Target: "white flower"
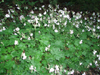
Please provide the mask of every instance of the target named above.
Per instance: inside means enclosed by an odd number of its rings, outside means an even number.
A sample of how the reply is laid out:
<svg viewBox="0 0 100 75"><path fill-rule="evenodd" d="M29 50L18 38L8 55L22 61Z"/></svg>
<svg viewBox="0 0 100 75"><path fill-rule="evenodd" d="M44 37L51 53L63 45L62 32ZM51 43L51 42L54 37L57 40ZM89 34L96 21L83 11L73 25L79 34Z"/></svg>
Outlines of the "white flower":
<svg viewBox="0 0 100 75"><path fill-rule="evenodd" d="M46 47L45 50L46 51L49 49Z"/></svg>
<svg viewBox="0 0 100 75"><path fill-rule="evenodd" d="M39 17L43 16L41 15L43 14L39 13Z"/></svg>
<svg viewBox="0 0 100 75"><path fill-rule="evenodd" d="M34 14L34 11L33 10L29 13Z"/></svg>
<svg viewBox="0 0 100 75"><path fill-rule="evenodd" d="M47 24L44 24L44 26L47 26Z"/></svg>
<svg viewBox="0 0 100 75"><path fill-rule="evenodd" d="M10 10L8 10L9 15L10 14Z"/></svg>
<svg viewBox="0 0 100 75"><path fill-rule="evenodd" d="M56 30L55 28L55 32L58 32L57 28Z"/></svg>
<svg viewBox="0 0 100 75"><path fill-rule="evenodd" d="M64 18L70 19L69 15L64 15Z"/></svg>
<svg viewBox="0 0 100 75"><path fill-rule="evenodd" d="M20 21L21 20L25 18L22 14L20 17Z"/></svg>
<svg viewBox="0 0 100 75"><path fill-rule="evenodd" d="M29 38L28 36L28 40L31 40L30 36Z"/></svg>
<svg viewBox="0 0 100 75"><path fill-rule="evenodd" d="M5 17L8 18L11 16L8 14L6 14Z"/></svg>
<svg viewBox="0 0 100 75"><path fill-rule="evenodd" d="M95 32L95 29L93 29L93 32Z"/></svg>
<svg viewBox="0 0 100 75"><path fill-rule="evenodd" d="M69 72L68 71L68 75L70 75L74 73L74 70L73 70Z"/></svg>
<svg viewBox="0 0 100 75"><path fill-rule="evenodd" d="M16 29L16 31L19 31L20 30L18 26Z"/></svg>
<svg viewBox="0 0 100 75"><path fill-rule="evenodd" d="M98 59L99 61L100 59L100 55L97 55Z"/></svg>
<svg viewBox="0 0 100 75"><path fill-rule="evenodd" d="M84 29L81 31L84 32Z"/></svg>
<svg viewBox="0 0 100 75"><path fill-rule="evenodd" d="M89 64L92 66L92 63Z"/></svg>
<svg viewBox="0 0 100 75"><path fill-rule="evenodd" d="M29 23L33 23L34 20L28 20Z"/></svg>
<svg viewBox="0 0 100 75"><path fill-rule="evenodd" d="M41 8L38 9L41 10Z"/></svg>
<svg viewBox="0 0 100 75"><path fill-rule="evenodd" d="M49 71L49 73L54 72L54 69L52 67Z"/></svg>
<svg viewBox="0 0 100 75"><path fill-rule="evenodd" d="M53 29L55 29L55 25L53 25Z"/></svg>
<svg viewBox="0 0 100 75"><path fill-rule="evenodd" d="M85 72L81 75L86 75Z"/></svg>
<svg viewBox="0 0 100 75"><path fill-rule="evenodd" d="M31 33L30 36L33 36L33 33Z"/></svg>
<svg viewBox="0 0 100 75"><path fill-rule="evenodd" d="M39 18L36 17L35 20L37 24L38 22Z"/></svg>
<svg viewBox="0 0 100 75"><path fill-rule="evenodd" d="M66 20L64 24L66 27L67 22Z"/></svg>
<svg viewBox="0 0 100 75"><path fill-rule="evenodd" d="M50 45L48 45L48 48L50 48Z"/></svg>
<svg viewBox="0 0 100 75"><path fill-rule="evenodd" d="M79 25L77 23L76 27L79 28Z"/></svg>
<svg viewBox="0 0 100 75"><path fill-rule="evenodd" d="M82 40L78 43L82 44L82 41L84 40Z"/></svg>
<svg viewBox="0 0 100 75"><path fill-rule="evenodd" d="M100 26L98 26L97 29L100 29Z"/></svg>
<svg viewBox="0 0 100 75"><path fill-rule="evenodd" d="M20 9L20 7L17 7L17 9Z"/></svg>
<svg viewBox="0 0 100 75"><path fill-rule="evenodd" d="M26 23L24 23L24 26L26 26Z"/></svg>
<svg viewBox="0 0 100 75"><path fill-rule="evenodd" d="M33 70L33 65L31 65L29 69L32 70Z"/></svg>
<svg viewBox="0 0 100 75"><path fill-rule="evenodd" d="M17 35L17 33L14 33L14 35Z"/></svg>
<svg viewBox="0 0 100 75"><path fill-rule="evenodd" d="M95 49L93 52L94 56L97 52Z"/></svg>
<svg viewBox="0 0 100 75"><path fill-rule="evenodd" d="M25 54L25 52L22 52L21 56L24 61L27 57Z"/></svg>
<svg viewBox="0 0 100 75"><path fill-rule="evenodd" d="M42 33L40 31L37 32Z"/></svg>
<svg viewBox="0 0 100 75"><path fill-rule="evenodd" d="M16 45L18 45L18 41L16 39L14 43Z"/></svg>
<svg viewBox="0 0 100 75"><path fill-rule="evenodd" d="M59 70L59 66L57 64L55 67L56 70Z"/></svg>
<svg viewBox="0 0 100 75"><path fill-rule="evenodd" d="M66 73L67 72L64 68L64 72Z"/></svg>
<svg viewBox="0 0 100 75"><path fill-rule="evenodd" d="M22 38L19 39L22 40Z"/></svg>
<svg viewBox="0 0 100 75"><path fill-rule="evenodd" d="M45 10L44 15L46 15L46 11Z"/></svg>
<svg viewBox="0 0 100 75"><path fill-rule="evenodd" d="M27 57L28 56L23 56L23 60L25 60Z"/></svg>
<svg viewBox="0 0 100 75"><path fill-rule="evenodd" d="M28 9L27 5L25 8L24 6L24 9Z"/></svg>
<svg viewBox="0 0 100 75"><path fill-rule="evenodd" d="M70 30L70 34L73 34L73 30Z"/></svg>
<svg viewBox="0 0 100 75"><path fill-rule="evenodd" d="M79 64L82 65L82 63Z"/></svg>
<svg viewBox="0 0 100 75"><path fill-rule="evenodd" d="M6 28L4 26L2 30L6 30Z"/></svg>
<svg viewBox="0 0 100 75"><path fill-rule="evenodd" d="M0 29L0 32L2 32L2 29Z"/></svg>
<svg viewBox="0 0 100 75"><path fill-rule="evenodd" d="M43 8L46 6L42 5L42 9Z"/></svg>

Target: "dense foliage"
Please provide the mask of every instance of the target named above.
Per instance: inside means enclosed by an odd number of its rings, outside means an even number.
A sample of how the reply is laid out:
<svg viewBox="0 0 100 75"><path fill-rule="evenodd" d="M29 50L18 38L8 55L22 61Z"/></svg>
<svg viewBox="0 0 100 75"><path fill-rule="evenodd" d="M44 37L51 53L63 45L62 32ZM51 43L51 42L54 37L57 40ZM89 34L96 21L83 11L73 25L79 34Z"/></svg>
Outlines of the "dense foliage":
<svg viewBox="0 0 100 75"><path fill-rule="evenodd" d="M4 18L0 20L0 75L27 75L51 75L60 74L60 75L67 74L73 74L75 70L80 71L85 71L89 69L89 67L98 67L99 69L100 53L100 26L99 24L100 20L98 17L97 21L98 21L96 25L93 25L93 21L89 21L89 18L82 19L81 17L82 12L78 13L72 12L73 16L71 19L69 15L70 11L67 11L67 7L62 10L59 9L59 4L58 6L57 4L55 9L50 5L48 5L49 9L45 9L44 5L42 6L38 8L36 7L29 12L31 13L27 13L27 15L23 13L18 13L14 8L10 8L8 9L8 13L4 15ZM21 5L16 4L16 5L18 11L23 12L24 10L28 10L28 7L25 7L23 11L20 6ZM33 12L38 9L40 10L44 10L44 12L37 15ZM93 17L91 17L91 19L95 19L95 15L99 15L97 16L100 17L100 13L94 14L96 13L93 13ZM68 67L71 69L67 70L67 68Z"/></svg>

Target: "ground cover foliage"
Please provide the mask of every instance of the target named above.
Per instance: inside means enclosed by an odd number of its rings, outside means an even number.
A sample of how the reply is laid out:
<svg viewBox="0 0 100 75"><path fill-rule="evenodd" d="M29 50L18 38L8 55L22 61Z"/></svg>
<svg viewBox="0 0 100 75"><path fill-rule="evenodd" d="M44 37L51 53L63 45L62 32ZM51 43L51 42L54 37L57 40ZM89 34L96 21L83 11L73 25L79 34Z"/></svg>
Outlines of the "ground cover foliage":
<svg viewBox="0 0 100 75"><path fill-rule="evenodd" d="M25 11L28 11L29 6L28 8L27 6L23 8L22 8L20 4L16 4L16 9L10 6L6 14L5 15L2 11L1 13L5 16L1 16L3 17L0 21L0 75L57 75L55 74L62 75L74 74L76 70L80 72L83 71L83 75L85 74L84 70L85 71L89 70L90 67L94 68L97 67L99 72L100 65L99 67L100 57L100 13L96 13L94 12L90 18L84 17L86 18L82 19L82 14L85 14L81 12L75 13L73 10L72 13L73 17L71 18L69 14L71 13L66 9L68 8L59 9L59 5L58 5L54 8L50 5L48 5L48 9L45 9L45 4L40 7L34 7L30 12L26 13ZM39 12L37 15L35 12L33 12L37 10L43 10L43 13ZM98 23L94 24L96 20L97 22ZM88 13L90 12L86 12L86 14Z"/></svg>

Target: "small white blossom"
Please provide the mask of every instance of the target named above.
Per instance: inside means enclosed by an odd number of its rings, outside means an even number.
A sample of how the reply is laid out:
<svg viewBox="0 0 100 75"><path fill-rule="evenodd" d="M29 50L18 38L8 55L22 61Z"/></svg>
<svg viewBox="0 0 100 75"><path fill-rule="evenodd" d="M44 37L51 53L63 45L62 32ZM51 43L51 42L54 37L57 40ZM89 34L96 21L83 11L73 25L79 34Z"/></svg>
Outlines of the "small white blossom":
<svg viewBox="0 0 100 75"><path fill-rule="evenodd" d="M70 34L73 34L73 30L70 30Z"/></svg>
<svg viewBox="0 0 100 75"><path fill-rule="evenodd" d="M67 72L64 68L64 72L66 73Z"/></svg>
<svg viewBox="0 0 100 75"><path fill-rule="evenodd" d="M33 70L33 65L31 65L29 69L32 70Z"/></svg>
<svg viewBox="0 0 100 75"><path fill-rule="evenodd" d="M10 10L8 10L9 15L10 14Z"/></svg>
<svg viewBox="0 0 100 75"><path fill-rule="evenodd" d="M41 10L41 8L38 9Z"/></svg>
<svg viewBox="0 0 100 75"><path fill-rule="evenodd" d="M14 43L16 45L18 45L18 41L16 39Z"/></svg>
<svg viewBox="0 0 100 75"><path fill-rule="evenodd" d="M92 63L89 64L92 66Z"/></svg>
<svg viewBox="0 0 100 75"><path fill-rule="evenodd" d="M2 32L2 29L0 29L0 32Z"/></svg>
<svg viewBox="0 0 100 75"><path fill-rule="evenodd" d="M37 32L42 33L40 31Z"/></svg>
<svg viewBox="0 0 100 75"><path fill-rule="evenodd" d="M50 48L50 45L48 45L48 48Z"/></svg>
<svg viewBox="0 0 100 75"><path fill-rule="evenodd" d="M18 26L16 29L16 31L19 31L20 30Z"/></svg>
<svg viewBox="0 0 100 75"><path fill-rule="evenodd" d="M17 9L20 9L20 7L17 7Z"/></svg>
<svg viewBox="0 0 100 75"><path fill-rule="evenodd" d="M34 11L33 10L29 13L34 14Z"/></svg>
<svg viewBox="0 0 100 75"><path fill-rule="evenodd" d="M21 56L24 61L27 57L25 54L25 52L22 52Z"/></svg>
<svg viewBox="0 0 100 75"><path fill-rule="evenodd" d="M33 36L33 33L30 33L30 36Z"/></svg>
<svg viewBox="0 0 100 75"><path fill-rule="evenodd" d="M99 61L100 59L100 55L97 55L98 59Z"/></svg>
<svg viewBox="0 0 100 75"><path fill-rule="evenodd" d="M76 27L79 28L79 25L77 23Z"/></svg>
<svg viewBox="0 0 100 75"><path fill-rule="evenodd" d="M84 29L81 31L84 32Z"/></svg>
<svg viewBox="0 0 100 75"><path fill-rule="evenodd" d="M82 44L82 41L84 40L82 40L78 43Z"/></svg>
<svg viewBox="0 0 100 75"><path fill-rule="evenodd" d="M56 70L59 70L59 66L57 64L55 67Z"/></svg>
<svg viewBox="0 0 100 75"><path fill-rule="evenodd" d="M49 73L54 72L54 69L52 67L49 71Z"/></svg>
<svg viewBox="0 0 100 75"><path fill-rule="evenodd" d="M44 15L46 15L46 11L45 10Z"/></svg>
<svg viewBox="0 0 100 75"><path fill-rule="evenodd" d="M46 6L42 5L42 9L43 8Z"/></svg>
<svg viewBox="0 0 100 75"><path fill-rule="evenodd" d="M48 49L48 47L46 47L45 50L46 52Z"/></svg>
<svg viewBox="0 0 100 75"><path fill-rule="evenodd" d="M6 30L6 28L4 26L2 30Z"/></svg>
<svg viewBox="0 0 100 75"><path fill-rule="evenodd" d="M19 39L22 40L22 38Z"/></svg>
<svg viewBox="0 0 100 75"><path fill-rule="evenodd" d="M70 19L69 15L64 15L64 18Z"/></svg>
<svg viewBox="0 0 100 75"><path fill-rule="evenodd" d="M25 60L27 57L28 56L23 56L23 60Z"/></svg>
<svg viewBox="0 0 100 75"><path fill-rule="evenodd" d="M24 26L26 26L26 23L24 23Z"/></svg>
<svg viewBox="0 0 100 75"><path fill-rule="evenodd" d="M29 38L28 36L28 40L31 40L30 36Z"/></svg>
<svg viewBox="0 0 100 75"><path fill-rule="evenodd" d="M29 23L33 23L34 20L28 20Z"/></svg>
<svg viewBox="0 0 100 75"><path fill-rule="evenodd" d="M95 29L93 29L93 32L95 32Z"/></svg>
<svg viewBox="0 0 100 75"><path fill-rule="evenodd" d="M97 52L95 49L93 52L94 56Z"/></svg>
<svg viewBox="0 0 100 75"><path fill-rule="evenodd" d="M24 9L28 9L27 5L25 8L24 6Z"/></svg>
<svg viewBox="0 0 100 75"><path fill-rule="evenodd" d="M43 16L41 15L43 14L39 13L39 17Z"/></svg>
<svg viewBox="0 0 100 75"><path fill-rule="evenodd" d="M6 14L5 17L8 18L11 16L8 14Z"/></svg>
<svg viewBox="0 0 100 75"><path fill-rule="evenodd" d="M14 35L17 35L17 33L14 33Z"/></svg>
<svg viewBox="0 0 100 75"><path fill-rule="evenodd" d="M55 32L58 32L57 28L56 30L55 28Z"/></svg>
<svg viewBox="0 0 100 75"><path fill-rule="evenodd" d="M82 65L82 63L79 64Z"/></svg>
<svg viewBox="0 0 100 75"><path fill-rule="evenodd" d="M100 19L98 19L98 22L100 22Z"/></svg>
<svg viewBox="0 0 100 75"><path fill-rule="evenodd" d="M86 75L85 71L82 75Z"/></svg>
<svg viewBox="0 0 100 75"><path fill-rule="evenodd" d="M22 14L20 17L20 20L25 19L25 18Z"/></svg>
<svg viewBox="0 0 100 75"><path fill-rule="evenodd" d="M97 26L97 29L100 29L100 26Z"/></svg>
<svg viewBox="0 0 100 75"><path fill-rule="evenodd" d="M74 74L74 70L73 70L69 72L68 71L68 75Z"/></svg>

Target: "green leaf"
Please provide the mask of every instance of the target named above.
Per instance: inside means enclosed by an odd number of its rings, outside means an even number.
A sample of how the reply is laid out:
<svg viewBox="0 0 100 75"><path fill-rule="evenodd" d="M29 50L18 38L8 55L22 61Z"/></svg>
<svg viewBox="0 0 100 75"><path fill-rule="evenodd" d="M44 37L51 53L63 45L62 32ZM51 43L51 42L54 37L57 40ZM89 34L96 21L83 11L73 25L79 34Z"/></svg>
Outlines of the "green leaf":
<svg viewBox="0 0 100 75"><path fill-rule="evenodd" d="M22 50L26 48L25 43L19 43L18 47L20 48L18 49L22 49Z"/></svg>
<svg viewBox="0 0 100 75"><path fill-rule="evenodd" d="M15 63L13 62L15 61L10 61L10 60L6 62L4 67L9 70L10 69L12 68Z"/></svg>

